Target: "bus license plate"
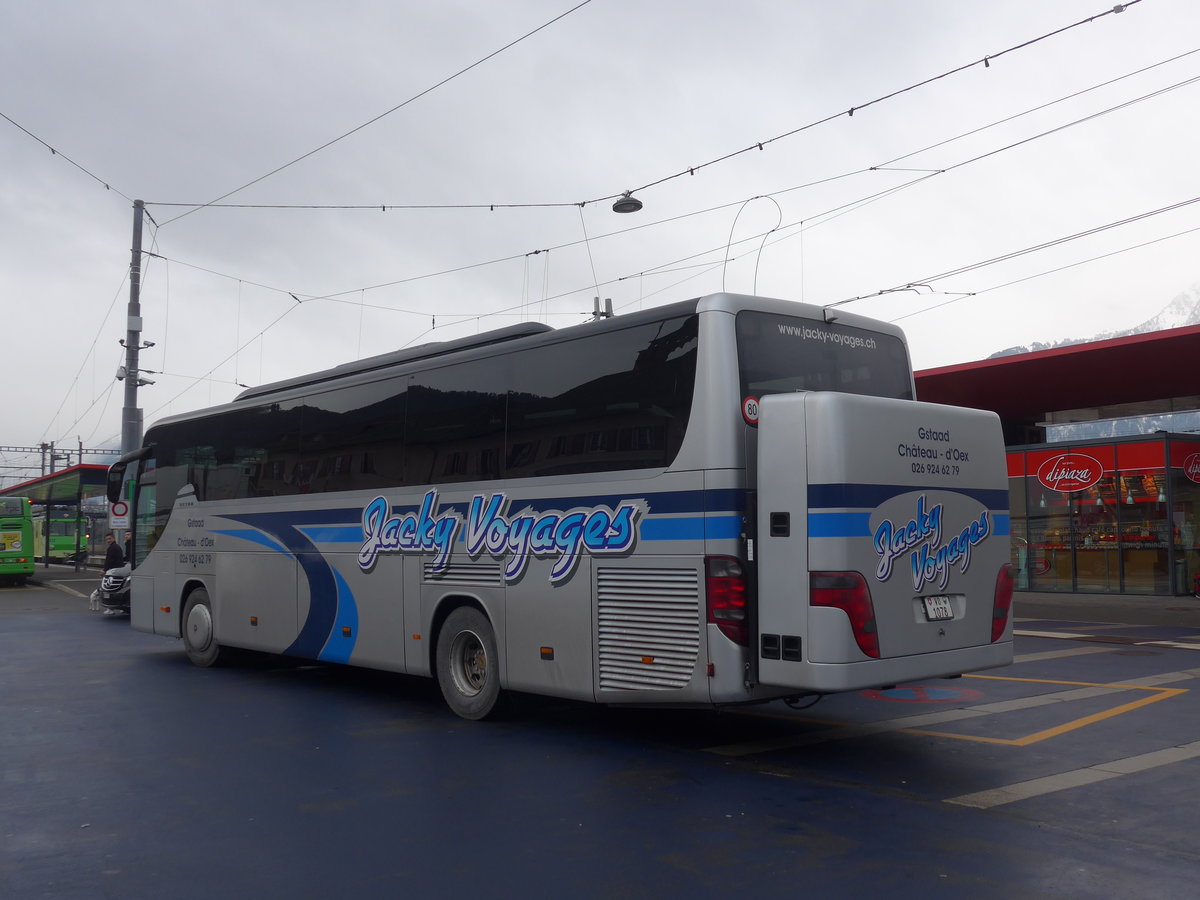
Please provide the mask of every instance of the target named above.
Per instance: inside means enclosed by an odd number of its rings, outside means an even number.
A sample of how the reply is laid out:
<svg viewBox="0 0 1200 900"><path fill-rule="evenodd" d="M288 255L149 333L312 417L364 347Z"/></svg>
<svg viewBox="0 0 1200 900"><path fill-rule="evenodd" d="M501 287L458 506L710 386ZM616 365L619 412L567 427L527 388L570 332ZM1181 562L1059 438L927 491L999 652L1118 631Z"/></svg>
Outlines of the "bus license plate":
<svg viewBox="0 0 1200 900"><path fill-rule="evenodd" d="M926 618L930 621L935 621L953 619L954 613L949 597L944 595L923 597Z"/></svg>

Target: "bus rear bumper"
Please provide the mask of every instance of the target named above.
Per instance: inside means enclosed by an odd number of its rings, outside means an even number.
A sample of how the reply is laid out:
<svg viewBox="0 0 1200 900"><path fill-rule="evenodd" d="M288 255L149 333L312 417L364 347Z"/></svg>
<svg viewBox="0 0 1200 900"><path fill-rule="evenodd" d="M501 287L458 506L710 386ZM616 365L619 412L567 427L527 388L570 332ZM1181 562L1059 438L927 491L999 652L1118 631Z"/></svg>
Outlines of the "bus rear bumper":
<svg viewBox="0 0 1200 900"><path fill-rule="evenodd" d="M798 661L785 671L787 677L772 677L770 681L763 679L763 684L804 693L833 693L909 683L917 680L952 677L969 672L1011 665L1014 645L1008 640L990 644L909 656L844 663L815 663Z"/></svg>

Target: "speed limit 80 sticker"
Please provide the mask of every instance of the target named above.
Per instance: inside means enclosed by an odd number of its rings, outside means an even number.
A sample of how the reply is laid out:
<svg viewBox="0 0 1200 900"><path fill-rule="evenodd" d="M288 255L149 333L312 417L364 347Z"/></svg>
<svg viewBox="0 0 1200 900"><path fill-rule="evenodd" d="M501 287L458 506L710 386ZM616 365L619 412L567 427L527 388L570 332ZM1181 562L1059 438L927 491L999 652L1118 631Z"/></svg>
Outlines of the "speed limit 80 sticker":
<svg viewBox="0 0 1200 900"><path fill-rule="evenodd" d="M743 417L748 424L757 425L760 414L760 406L758 398L752 396L748 396L743 400L742 407L742 413Z"/></svg>

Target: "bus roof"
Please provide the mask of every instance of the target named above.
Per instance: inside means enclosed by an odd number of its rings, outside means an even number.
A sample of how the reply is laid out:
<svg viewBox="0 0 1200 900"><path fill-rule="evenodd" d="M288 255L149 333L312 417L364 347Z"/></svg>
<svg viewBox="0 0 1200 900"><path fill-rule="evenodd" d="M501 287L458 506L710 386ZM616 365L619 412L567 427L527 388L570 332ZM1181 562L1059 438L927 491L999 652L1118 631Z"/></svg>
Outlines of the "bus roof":
<svg viewBox="0 0 1200 900"><path fill-rule="evenodd" d="M423 360L458 354L482 352L501 344L518 343L532 346L569 339L585 332L623 328L698 312L718 311L733 314L743 309L753 309L862 327L903 337L903 332L897 326L839 310L828 312L823 307L794 301L731 293L718 293L623 314L598 321L592 320L559 329L539 322L527 322L449 341L428 343L346 363L327 369L245 389L229 404L170 416L156 422L154 426L211 415L225 406L234 406L251 401L264 402L269 398L295 391L302 394L304 388L355 377Z"/></svg>
<svg viewBox="0 0 1200 900"><path fill-rule="evenodd" d="M244 391L235 398L235 402L276 393L282 391L393 366L403 362L409 362L509 341L554 330L551 326L536 322L527 322L459 339L442 342L432 342L342 364L329 369L250 388Z"/></svg>

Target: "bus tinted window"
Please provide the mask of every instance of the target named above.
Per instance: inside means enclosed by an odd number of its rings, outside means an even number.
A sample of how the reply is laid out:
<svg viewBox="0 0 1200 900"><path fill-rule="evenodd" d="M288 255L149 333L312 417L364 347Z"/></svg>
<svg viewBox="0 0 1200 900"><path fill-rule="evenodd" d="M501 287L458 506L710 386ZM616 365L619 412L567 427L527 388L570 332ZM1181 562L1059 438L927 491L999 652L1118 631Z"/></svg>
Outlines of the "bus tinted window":
<svg viewBox="0 0 1200 900"><path fill-rule="evenodd" d="M690 413L695 376L697 345L697 317L689 316L590 336L586 339L552 344L522 352L512 376L505 455L509 477L547 475L668 466L681 446Z"/></svg>
<svg viewBox="0 0 1200 900"><path fill-rule="evenodd" d="M158 500L165 510L169 510L179 489L189 483L193 485L198 499L229 499L237 497L274 496L307 492L314 471L304 467L300 452L301 407L295 401L246 408L153 429L147 434L146 443L156 445Z"/></svg>
<svg viewBox="0 0 1200 900"><path fill-rule="evenodd" d="M156 494L164 516L182 485L192 483L199 501L341 491L667 466L681 447L691 408L696 366L698 321L694 315L627 328L596 332L565 341L442 366L417 373L316 392L301 399L232 409L222 413L152 429L146 439L156 447Z"/></svg>
<svg viewBox="0 0 1200 900"><path fill-rule="evenodd" d="M760 397L767 394L800 391L830 391L902 399L913 399L909 364L905 346L898 337L839 324L790 317L754 311L742 311L737 314L737 339L742 396Z"/></svg>
<svg viewBox="0 0 1200 900"><path fill-rule="evenodd" d="M506 405L505 387L513 360L505 355L451 365L414 375L409 386L408 420L405 428L406 460L406 483L414 485L496 479L502 474L501 456L504 440Z"/></svg>
<svg viewBox="0 0 1200 900"><path fill-rule="evenodd" d="M405 459L404 434L407 394L405 377L394 378L322 392L304 399L301 417L302 428L301 451L307 489L316 492L383 488L402 484Z"/></svg>

